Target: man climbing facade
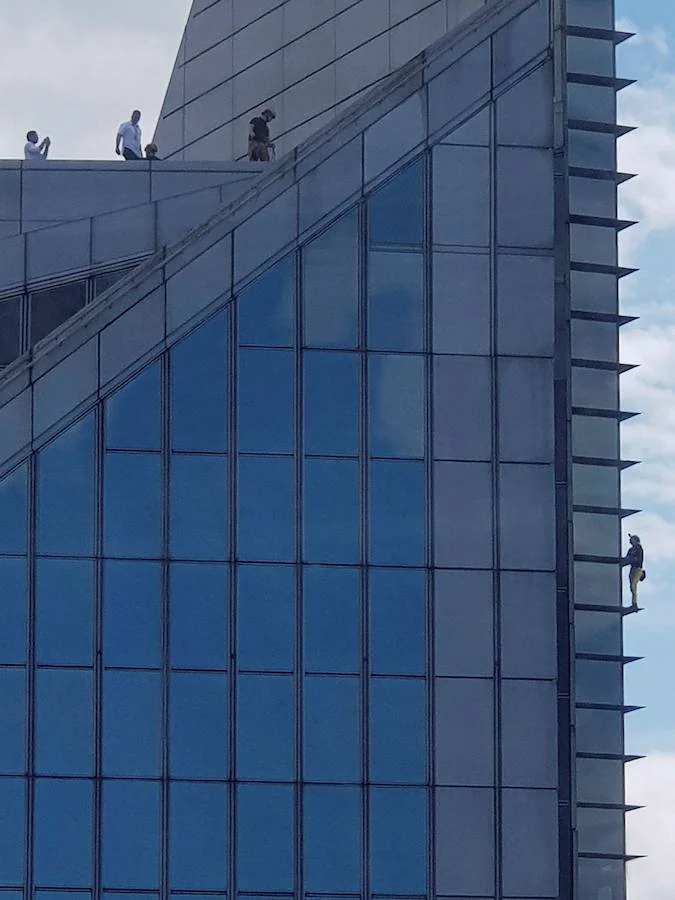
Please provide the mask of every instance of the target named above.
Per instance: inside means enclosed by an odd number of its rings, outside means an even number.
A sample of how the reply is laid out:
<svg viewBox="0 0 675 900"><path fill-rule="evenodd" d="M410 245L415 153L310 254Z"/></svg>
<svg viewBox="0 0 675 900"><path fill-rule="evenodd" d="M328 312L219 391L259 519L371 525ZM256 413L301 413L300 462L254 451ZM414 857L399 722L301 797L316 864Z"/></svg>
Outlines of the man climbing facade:
<svg viewBox="0 0 675 900"><path fill-rule="evenodd" d="M638 535L629 535L630 546L628 552L621 562L622 566L630 565L629 574L629 583L631 594L633 612L638 610L638 583L646 579L646 571L644 568L644 551Z"/></svg>

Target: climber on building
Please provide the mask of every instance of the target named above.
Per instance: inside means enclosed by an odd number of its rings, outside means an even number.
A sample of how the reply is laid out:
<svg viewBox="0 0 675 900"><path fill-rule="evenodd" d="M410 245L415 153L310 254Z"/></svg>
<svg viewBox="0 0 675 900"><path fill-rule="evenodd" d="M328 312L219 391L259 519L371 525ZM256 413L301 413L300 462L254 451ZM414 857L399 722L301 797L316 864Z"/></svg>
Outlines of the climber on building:
<svg viewBox="0 0 675 900"><path fill-rule="evenodd" d="M644 550L641 544L639 536L633 534L629 534L630 547L626 555L621 561L622 566L630 565L629 574L629 584L631 593L632 605L633 611L638 611L638 583L646 579L646 571L644 568Z"/></svg>
<svg viewBox="0 0 675 900"><path fill-rule="evenodd" d="M248 142L248 161L266 162L270 162L270 150L274 150L274 145L270 140L269 122L276 118L275 112L270 109L265 109L257 116L250 121L250 126Z"/></svg>

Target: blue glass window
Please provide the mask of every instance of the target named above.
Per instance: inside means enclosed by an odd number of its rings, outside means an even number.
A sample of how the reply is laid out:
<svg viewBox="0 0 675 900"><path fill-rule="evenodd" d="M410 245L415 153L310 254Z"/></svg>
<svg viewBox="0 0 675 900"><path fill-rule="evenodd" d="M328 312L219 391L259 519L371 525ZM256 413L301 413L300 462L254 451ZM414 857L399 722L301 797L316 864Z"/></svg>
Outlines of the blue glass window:
<svg viewBox="0 0 675 900"><path fill-rule="evenodd" d="M340 782L361 782L361 771L360 704L359 700L360 680L355 677L306 676L305 680L304 703L305 715L304 726L304 774L307 781Z"/></svg>
<svg viewBox="0 0 675 900"><path fill-rule="evenodd" d="M225 890L227 886L227 786L222 784L189 784L172 782L170 789L170 838L169 859L171 888L181 890Z"/></svg>
<svg viewBox="0 0 675 900"><path fill-rule="evenodd" d="M424 230L424 166L422 160L418 160L399 172L371 195L368 207L370 244L399 244L418 245L422 243Z"/></svg>
<svg viewBox="0 0 675 900"><path fill-rule="evenodd" d="M104 547L106 556L139 557L159 557L161 553L161 461L159 455L108 452L105 458L104 489Z"/></svg>
<svg viewBox="0 0 675 900"><path fill-rule="evenodd" d="M103 887L157 889L159 882L160 785L156 782L109 780L103 783L103 815L102 827Z"/></svg>
<svg viewBox="0 0 675 900"><path fill-rule="evenodd" d="M370 661L371 671L376 674L424 674L426 670L426 627L427 605L425 572L421 570L401 569L369 569L370 644Z"/></svg>
<svg viewBox="0 0 675 900"><path fill-rule="evenodd" d="M170 643L171 665L176 668L227 668L229 655L228 638L229 604L228 570L226 566L195 564L172 564L170 572Z"/></svg>
<svg viewBox="0 0 675 900"><path fill-rule="evenodd" d="M344 460L307 458L305 462L304 533L304 559L309 562L332 562L353 563L359 561L359 515L360 499L358 462L354 460Z"/></svg>
<svg viewBox="0 0 675 900"><path fill-rule="evenodd" d="M424 271L422 254L397 252L370 252L368 260L368 347L372 349L420 351L425 346L424 324Z"/></svg>
<svg viewBox="0 0 675 900"><path fill-rule="evenodd" d="M88 780L72 780L38 779L36 784L35 805L35 845L34 849L35 869L35 880L37 884L58 887L90 887L92 880L92 845L93 841L92 782Z"/></svg>
<svg viewBox="0 0 675 900"><path fill-rule="evenodd" d="M23 774L26 770L26 742L25 726L26 688L25 683L26 677L24 668L0 670L0 736L0 772L7 774Z"/></svg>
<svg viewBox="0 0 675 900"><path fill-rule="evenodd" d="M106 439L106 447L120 449L157 450L161 449L162 433L161 363L157 362L144 370L106 400L106 417L105 421Z"/></svg>
<svg viewBox="0 0 675 900"><path fill-rule="evenodd" d="M227 400L228 375L227 322L225 313L220 313L171 348L171 441L174 450L224 452L227 448L228 405Z"/></svg>
<svg viewBox="0 0 675 900"><path fill-rule="evenodd" d="M0 883L22 885L24 878L25 840L25 832L26 811L25 780L17 778L0 778Z"/></svg>
<svg viewBox="0 0 675 900"><path fill-rule="evenodd" d="M294 804L293 787L289 785L239 785L237 793L237 864L239 889L251 891L292 891L294 883Z"/></svg>
<svg viewBox="0 0 675 900"><path fill-rule="evenodd" d="M91 666L93 657L94 596L94 564L87 560L38 559L36 567L36 646L37 662L42 664Z"/></svg>
<svg viewBox="0 0 675 900"><path fill-rule="evenodd" d="M26 658L26 634L27 612L26 577L26 561L22 559L0 559L0 584L2 584L2 602L0 606L0 662L7 664L22 664ZM0 496L0 508L2 503Z"/></svg>
<svg viewBox="0 0 675 900"><path fill-rule="evenodd" d="M374 892L390 892L396 894L424 894L426 890L427 819L425 790L412 788L372 788L370 798L370 858L371 887Z"/></svg>
<svg viewBox="0 0 675 900"><path fill-rule="evenodd" d="M372 678L370 686L370 776L372 781L382 783L425 783L427 776L426 746L427 742L426 685L425 680L378 678Z"/></svg>
<svg viewBox="0 0 675 900"><path fill-rule="evenodd" d="M107 671L104 675L103 698L103 765L104 775L146 777L158 776L160 772L161 678L158 673L138 671Z"/></svg>
<svg viewBox="0 0 675 900"><path fill-rule="evenodd" d="M291 561L294 557L295 532L294 517L294 487L295 475L294 460L289 458L242 457L239 461L238 508L238 554L240 559L278 561Z"/></svg>
<svg viewBox="0 0 675 900"><path fill-rule="evenodd" d="M106 561L104 568L103 601L104 612L103 633L103 663L108 666L156 667L160 665L161 632L160 624L161 570L159 564L121 561Z"/></svg>
<svg viewBox="0 0 675 900"><path fill-rule="evenodd" d="M423 565L425 560L425 490L424 467L421 462L380 460L370 462L370 560L372 564L411 565Z"/></svg>
<svg viewBox="0 0 675 900"><path fill-rule="evenodd" d="M38 552L69 555L92 555L94 540L94 417L90 415L72 427L44 448L38 455L37 542Z"/></svg>
<svg viewBox="0 0 675 900"><path fill-rule="evenodd" d="M240 294L237 300L237 310L240 344L289 347L294 345L295 317L295 283L294 258L290 256L264 274Z"/></svg>
<svg viewBox="0 0 675 900"><path fill-rule="evenodd" d="M304 572L304 658L306 671L358 673L360 669L361 620L360 577L358 570L334 567L305 567Z"/></svg>
<svg viewBox="0 0 675 900"><path fill-rule="evenodd" d="M294 773L294 685L292 676L282 675L249 675L238 676L237 747L237 774L240 779L259 780L292 780Z"/></svg>
<svg viewBox="0 0 675 900"><path fill-rule="evenodd" d="M304 423L305 451L312 454L333 455L357 455L359 446L359 375L360 357L354 353L306 351L304 355Z"/></svg>
<svg viewBox="0 0 675 900"><path fill-rule="evenodd" d="M0 482L0 553L6 554L13 553L26 553L27 483L27 467L23 464Z"/></svg>
<svg viewBox="0 0 675 900"><path fill-rule="evenodd" d="M292 671L294 667L295 599L295 572L291 566L238 566L237 591L238 665L240 670L251 670Z"/></svg>
<svg viewBox="0 0 675 900"><path fill-rule="evenodd" d="M438 146L433 151L433 240L435 244L470 246L490 246L490 150L476 147Z"/></svg>
<svg viewBox="0 0 675 900"><path fill-rule="evenodd" d="M303 850L305 873L305 888L311 892L360 892L361 836L361 789L349 787L315 786L305 788L303 810L304 818Z"/></svg>
<svg viewBox="0 0 675 900"><path fill-rule="evenodd" d="M228 470L226 457L173 454L171 461L171 479L170 502L171 507L170 550L172 557L186 559L224 559L228 554L227 540L228 526Z"/></svg>
<svg viewBox="0 0 675 900"><path fill-rule="evenodd" d="M170 690L170 770L173 777L208 779L227 778L228 738L228 676L212 673L189 674L185 673L175 673L171 675Z"/></svg>
<svg viewBox="0 0 675 900"><path fill-rule="evenodd" d="M80 775L91 774L93 765L92 671L42 669L38 671L37 683L36 750L36 768L41 774Z"/></svg>
<svg viewBox="0 0 675 900"><path fill-rule="evenodd" d="M306 345L315 346L352 348L358 346L359 266L359 223L358 210L353 210L335 223L323 234L304 247L303 256L304 317L304 337Z"/></svg>
<svg viewBox="0 0 675 900"><path fill-rule="evenodd" d="M277 453L292 452L294 444L294 355L292 351L274 350L240 349L238 371L238 433L239 451L244 452Z"/></svg>
<svg viewBox="0 0 675 900"><path fill-rule="evenodd" d="M369 451L372 456L423 458L425 442L425 371L424 360L422 356L378 355L369 356Z"/></svg>

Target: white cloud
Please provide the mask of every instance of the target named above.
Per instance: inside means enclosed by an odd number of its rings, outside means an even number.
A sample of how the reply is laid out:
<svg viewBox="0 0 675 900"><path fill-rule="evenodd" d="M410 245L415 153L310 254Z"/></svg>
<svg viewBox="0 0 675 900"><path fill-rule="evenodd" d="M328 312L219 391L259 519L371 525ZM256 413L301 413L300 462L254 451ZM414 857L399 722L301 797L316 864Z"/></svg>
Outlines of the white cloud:
<svg viewBox="0 0 675 900"><path fill-rule="evenodd" d="M625 18L618 18L616 24L616 28L620 31L633 33L634 37L631 40L631 48L643 46L654 52L661 58L667 58L670 54L670 41L666 30L661 25L656 25L649 28L641 28L629 19Z"/></svg>
<svg viewBox="0 0 675 900"><path fill-rule="evenodd" d="M675 855L672 850L675 845L675 754L653 753L643 760L627 765L626 776L628 803L638 805L644 805L645 809L629 813L627 817L628 852L632 854L646 854L648 858L628 863L629 896L646 900L672 900L675 893Z"/></svg>

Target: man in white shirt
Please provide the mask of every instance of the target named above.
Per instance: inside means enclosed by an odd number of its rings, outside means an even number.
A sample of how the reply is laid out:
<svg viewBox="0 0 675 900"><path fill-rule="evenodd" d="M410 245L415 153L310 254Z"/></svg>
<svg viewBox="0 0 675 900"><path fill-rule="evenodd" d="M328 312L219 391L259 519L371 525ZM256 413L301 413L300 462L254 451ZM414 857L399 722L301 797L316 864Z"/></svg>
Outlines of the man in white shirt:
<svg viewBox="0 0 675 900"><path fill-rule="evenodd" d="M39 138L36 131L32 130L25 135L27 139L24 148L24 159L30 161L37 161L41 162L47 159L49 150L51 143L50 138L46 137L39 143Z"/></svg>
<svg viewBox="0 0 675 900"><path fill-rule="evenodd" d="M141 117L141 112L137 110L133 110L130 121L121 124L117 133L115 151L117 155L123 155L125 160L129 161L136 160L140 160L143 158L141 146L141 130L138 123ZM123 151L120 150L120 143L123 142Z"/></svg>

